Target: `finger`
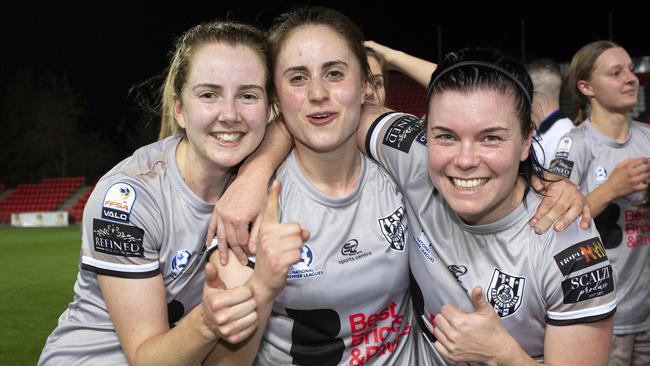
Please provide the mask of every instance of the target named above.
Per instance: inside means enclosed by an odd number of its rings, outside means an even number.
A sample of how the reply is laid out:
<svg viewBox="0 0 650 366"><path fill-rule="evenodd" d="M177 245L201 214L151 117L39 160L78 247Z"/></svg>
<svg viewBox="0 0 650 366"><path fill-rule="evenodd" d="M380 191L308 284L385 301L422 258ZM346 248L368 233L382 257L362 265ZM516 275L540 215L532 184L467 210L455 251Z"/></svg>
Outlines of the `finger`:
<svg viewBox="0 0 650 366"><path fill-rule="evenodd" d="M251 254L255 254L257 251L257 247L259 243L259 234L261 226L263 215L259 214L253 223L253 226L251 232L250 239L249 237L248 249Z"/></svg>
<svg viewBox="0 0 650 366"><path fill-rule="evenodd" d="M248 298L244 298L247 296L246 292L237 292L229 295L230 298L227 304L216 304L222 307L217 317L219 324L226 324L236 322L237 320L246 318L252 313L256 314L256 309L257 305L255 300L252 297ZM243 289L250 293L249 289L243 286ZM244 325L246 326L250 326L250 322ZM235 288L231 290L237 290L240 288ZM226 295L225 291L222 295ZM243 299L246 300L239 301Z"/></svg>
<svg viewBox="0 0 650 366"><path fill-rule="evenodd" d="M248 256L241 246L232 246L231 249L233 253L239 261L241 264L245 266L248 262Z"/></svg>
<svg viewBox="0 0 650 366"><path fill-rule="evenodd" d="M279 180L274 180L267 201L267 206L264 214L263 223L279 223L279 197L281 189L281 184Z"/></svg>
<svg viewBox="0 0 650 366"><path fill-rule="evenodd" d="M217 323L218 331L224 339L231 343L235 343L241 340L240 333L244 330L256 325L258 321L257 313L254 311L240 318L234 319L231 321L226 321L223 323Z"/></svg>
<svg viewBox="0 0 650 366"><path fill-rule="evenodd" d="M468 312L461 308L449 304L445 304L440 310L444 320L452 324L454 319L463 314L468 314Z"/></svg>
<svg viewBox="0 0 650 366"><path fill-rule="evenodd" d="M555 215L559 216L554 226L554 231L562 231L572 223L583 211L585 203L582 198L575 198L571 203L567 210L563 210L563 208L558 209L557 212L552 211L549 215ZM559 215L560 211L564 213L560 217ZM554 216L552 216L552 218L557 218Z"/></svg>
<svg viewBox="0 0 650 366"><path fill-rule="evenodd" d="M550 209L555 202L557 198L547 195L546 195L539 205L534 215L530 221L530 223L533 227L536 234L540 234L546 231L550 226L553 222L548 222L549 218L548 219L547 215Z"/></svg>
<svg viewBox="0 0 650 366"><path fill-rule="evenodd" d="M244 221L238 224L234 225L234 230L240 246L246 246L249 241L249 222L245 220Z"/></svg>
<svg viewBox="0 0 650 366"><path fill-rule="evenodd" d="M252 291L247 287L243 286L239 286L231 289L227 289L213 296L210 296L207 301L211 309L215 314L216 321L220 324L225 324L238 318L251 311L257 306L252 296ZM241 314L238 316L234 316L234 314Z"/></svg>
<svg viewBox="0 0 650 366"><path fill-rule="evenodd" d="M228 223L224 226L226 226L227 241L228 245L232 249L241 245L241 243L238 239L236 234L235 229L232 223Z"/></svg>
<svg viewBox="0 0 650 366"><path fill-rule="evenodd" d="M213 239L217 233L218 221L218 216L216 212L216 208L215 208L209 222L208 228L206 236L206 246L210 246L211 244Z"/></svg>
<svg viewBox="0 0 650 366"><path fill-rule="evenodd" d="M436 339L443 342L444 344L448 344L448 340L447 333L451 331L452 327L448 320L444 316L442 313L436 315L436 323L434 327L432 332Z"/></svg>
<svg viewBox="0 0 650 366"><path fill-rule="evenodd" d="M226 230L225 226L221 218L218 218L217 221L218 224L217 229L217 237L218 243L221 243L218 248L219 252L220 262L222 266L226 266L228 262L228 250Z"/></svg>
<svg viewBox="0 0 650 366"><path fill-rule="evenodd" d="M303 241L304 242L309 240L310 236L310 232L308 230L302 229L301 233L301 237Z"/></svg>
<svg viewBox="0 0 650 366"><path fill-rule="evenodd" d="M487 302L485 297L483 296L483 292L481 286L477 286L472 289L471 296L472 303L475 309L480 312L485 312L487 311L492 312L493 310L492 305Z"/></svg>
<svg viewBox="0 0 650 366"><path fill-rule="evenodd" d="M572 211L572 219L563 224L567 224L574 220L582 210L582 200L574 201L570 200L567 203L567 197L571 197L571 193L576 193L577 189L571 184L564 181L562 182L558 182L551 186L544 198L538 208L538 212L541 210L546 210L543 216L538 218L534 228L535 232L539 234L546 232L563 214L569 210L571 204L577 204L579 211ZM578 192L577 196L582 197ZM564 215L565 218L570 216Z"/></svg>
<svg viewBox="0 0 650 366"><path fill-rule="evenodd" d="M591 206L588 200L585 199L586 202L582 210L582 218L580 223L580 227L584 230L588 229L591 225L592 221L592 217Z"/></svg>
<svg viewBox="0 0 650 366"><path fill-rule="evenodd" d="M237 333L224 339L228 342L232 344L235 344L240 342L246 339L256 330L259 325L259 323L255 317L255 322L254 322L250 325L244 329L241 330Z"/></svg>
<svg viewBox="0 0 650 366"><path fill-rule="evenodd" d="M222 280L219 278L218 273L215 267L209 263L205 267L205 286L210 288L217 289L221 289L225 291L226 287Z"/></svg>
<svg viewBox="0 0 650 366"><path fill-rule="evenodd" d="M442 342L438 340L434 343L434 347L438 353L448 360L451 360L451 356L449 352L446 347L442 344Z"/></svg>

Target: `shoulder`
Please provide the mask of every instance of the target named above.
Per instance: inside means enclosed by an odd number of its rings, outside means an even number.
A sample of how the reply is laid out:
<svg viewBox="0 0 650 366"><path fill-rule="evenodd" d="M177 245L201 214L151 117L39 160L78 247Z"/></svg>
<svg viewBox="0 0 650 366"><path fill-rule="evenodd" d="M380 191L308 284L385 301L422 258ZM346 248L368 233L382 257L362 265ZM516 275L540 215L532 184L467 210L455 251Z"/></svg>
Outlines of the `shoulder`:
<svg viewBox="0 0 650 366"><path fill-rule="evenodd" d="M371 184L378 186L374 188L381 190L389 190L392 192L399 192L399 187L395 180L387 170L377 163L377 162L362 154L362 159L365 159L367 180Z"/></svg>
<svg viewBox="0 0 650 366"><path fill-rule="evenodd" d="M635 128L637 128L642 132L645 134L646 134L650 135L650 124L637 121L632 121L631 125Z"/></svg>
<svg viewBox="0 0 650 366"><path fill-rule="evenodd" d="M601 242L599 234L592 220L590 228L584 230L578 225L582 217L578 217L575 221L568 225L565 230L558 232L551 229L542 235L544 243L544 251L552 255L558 262L558 256L562 257L562 253L568 255L572 255L576 252L580 252L580 247L593 247L597 243ZM598 248L602 247L601 243ZM604 254L604 246L603 251Z"/></svg>

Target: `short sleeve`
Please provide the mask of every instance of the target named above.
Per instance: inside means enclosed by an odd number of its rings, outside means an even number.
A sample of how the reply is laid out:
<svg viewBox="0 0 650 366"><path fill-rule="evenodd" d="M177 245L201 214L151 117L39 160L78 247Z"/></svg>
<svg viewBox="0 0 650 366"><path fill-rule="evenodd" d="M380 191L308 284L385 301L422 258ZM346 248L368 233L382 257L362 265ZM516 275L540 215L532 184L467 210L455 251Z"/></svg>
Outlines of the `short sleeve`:
<svg viewBox="0 0 650 366"><path fill-rule="evenodd" d="M615 276L604 246L592 222L591 229L581 230L576 222L564 231L559 233L554 232L549 235L550 245L539 255L544 257L543 264L539 271L542 279L543 296L547 307L546 322L553 325L567 325L592 322L607 318L615 312L616 306Z"/></svg>
<svg viewBox="0 0 650 366"><path fill-rule="evenodd" d="M587 160L589 155L588 147L584 140L580 135L569 133L561 138L559 142L553 159L550 164L549 169L552 173L562 176L569 179L580 188L583 183L583 174L588 164Z"/></svg>
<svg viewBox="0 0 650 366"><path fill-rule="evenodd" d="M421 184L423 179L429 182L427 158L426 133L423 120L412 115L401 113L387 113L377 118L371 127L367 135L366 150L370 157L380 163L392 176L404 192L412 185Z"/></svg>
<svg viewBox="0 0 650 366"><path fill-rule="evenodd" d="M160 249L163 235L161 214L155 198L141 182L130 177L116 176L99 181L86 204L83 217L81 269L105 275L128 278L144 278L156 276L160 273L159 264Z"/></svg>

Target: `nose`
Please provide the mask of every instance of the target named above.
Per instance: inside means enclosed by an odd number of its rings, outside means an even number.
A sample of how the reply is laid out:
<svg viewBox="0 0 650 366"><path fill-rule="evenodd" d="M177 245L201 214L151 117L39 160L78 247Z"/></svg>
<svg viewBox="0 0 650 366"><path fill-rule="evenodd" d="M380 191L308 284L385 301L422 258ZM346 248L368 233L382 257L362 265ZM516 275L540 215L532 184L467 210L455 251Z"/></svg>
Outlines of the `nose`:
<svg viewBox="0 0 650 366"><path fill-rule="evenodd" d="M329 95L329 92L324 82L318 78L314 78L311 82L309 88L309 97L310 101L315 102L321 102L328 99Z"/></svg>
<svg viewBox="0 0 650 366"><path fill-rule="evenodd" d="M477 166L479 161L477 152L475 147L472 141L461 141L458 149L456 158L455 163L457 167L463 170L468 170Z"/></svg>
<svg viewBox="0 0 650 366"><path fill-rule="evenodd" d="M239 114L235 98L224 98L221 103L220 107L221 109L219 115L219 121L226 124L230 124L239 121Z"/></svg>
<svg viewBox="0 0 650 366"><path fill-rule="evenodd" d="M638 78L636 74L635 74L633 70L627 70L626 68L625 73L626 71L626 77L625 82L628 83L637 84L638 82Z"/></svg>

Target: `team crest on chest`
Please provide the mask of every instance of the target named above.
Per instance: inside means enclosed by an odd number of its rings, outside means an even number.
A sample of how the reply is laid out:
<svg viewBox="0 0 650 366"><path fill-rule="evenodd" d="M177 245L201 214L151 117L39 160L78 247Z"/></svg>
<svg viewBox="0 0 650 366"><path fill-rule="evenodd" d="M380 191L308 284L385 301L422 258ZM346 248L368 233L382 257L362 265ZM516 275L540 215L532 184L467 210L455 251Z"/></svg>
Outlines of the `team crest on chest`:
<svg viewBox="0 0 650 366"><path fill-rule="evenodd" d="M389 216L378 220L382 233L390 245L391 249L403 252L405 244L405 228L402 222L404 215L404 207L400 207Z"/></svg>
<svg viewBox="0 0 650 366"><path fill-rule="evenodd" d="M523 299L525 283L525 277L515 276L504 272L496 267L492 277L486 294L488 302L492 304L498 315L502 318L512 315L520 308Z"/></svg>

